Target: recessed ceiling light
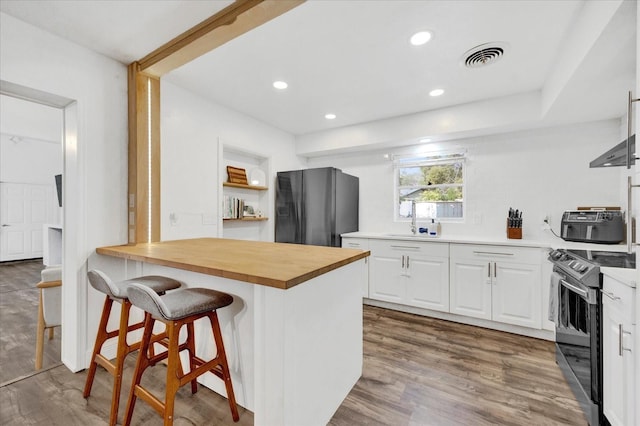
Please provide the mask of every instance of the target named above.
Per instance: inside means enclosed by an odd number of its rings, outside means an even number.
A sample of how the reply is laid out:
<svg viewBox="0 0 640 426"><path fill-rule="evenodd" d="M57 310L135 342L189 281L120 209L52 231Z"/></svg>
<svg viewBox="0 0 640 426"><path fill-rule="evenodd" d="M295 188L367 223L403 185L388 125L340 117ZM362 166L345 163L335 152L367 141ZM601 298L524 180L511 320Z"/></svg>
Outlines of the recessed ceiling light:
<svg viewBox="0 0 640 426"><path fill-rule="evenodd" d="M429 94L430 96L435 97L442 95L444 92L444 90L442 89L435 89L429 92Z"/></svg>
<svg viewBox="0 0 640 426"><path fill-rule="evenodd" d="M287 88L288 86L288 84L286 82L282 81L276 81L272 84L274 88L282 90Z"/></svg>
<svg viewBox="0 0 640 426"><path fill-rule="evenodd" d="M336 118L336 115L332 113L329 113L325 115L325 118L329 120L332 120Z"/></svg>
<svg viewBox="0 0 640 426"><path fill-rule="evenodd" d="M425 44L431 39L432 35L430 32L426 31L422 31L414 34L410 39L410 43L415 46L419 46Z"/></svg>
<svg viewBox="0 0 640 426"><path fill-rule="evenodd" d="M424 138L419 140L421 141L419 142L426 143L430 142L433 140L430 138Z"/></svg>

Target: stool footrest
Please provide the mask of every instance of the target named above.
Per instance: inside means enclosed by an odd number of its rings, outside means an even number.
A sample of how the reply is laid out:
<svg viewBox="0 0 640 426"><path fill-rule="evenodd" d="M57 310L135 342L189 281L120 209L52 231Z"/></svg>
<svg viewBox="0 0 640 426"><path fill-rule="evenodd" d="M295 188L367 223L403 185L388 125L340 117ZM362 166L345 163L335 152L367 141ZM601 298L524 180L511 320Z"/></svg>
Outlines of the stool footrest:
<svg viewBox="0 0 640 426"><path fill-rule="evenodd" d="M221 369L219 372L215 369L220 367L220 363L218 358L213 359L207 362L197 357L190 358L199 365L191 371L181 377L180 378L180 386L185 385L197 377L202 376L206 371L210 371L222 379L224 377Z"/></svg>
<svg viewBox="0 0 640 426"><path fill-rule="evenodd" d="M192 359L197 365L195 369L184 375L180 379L180 386L182 386L187 383L188 383L208 371L213 373L224 380L224 376L221 369L219 359L217 358L207 362L197 357L193 357Z"/></svg>
<svg viewBox="0 0 640 426"><path fill-rule="evenodd" d="M162 416L164 415L165 403L160 400L148 391L139 385L135 385L135 396L139 397L149 404L153 408Z"/></svg>
<svg viewBox="0 0 640 426"><path fill-rule="evenodd" d="M159 362L164 360L168 358L168 351L161 352L163 353L153 355L148 357L149 365L153 366ZM168 344L165 344L164 339L160 339L154 342L152 337L151 343L157 343L163 346L168 349ZM186 343L181 344L178 349L178 353L188 349L188 342L184 342Z"/></svg>
<svg viewBox="0 0 640 426"><path fill-rule="evenodd" d="M96 354L95 358L95 362L99 365L106 369L112 376L116 376L116 366L108 359L101 354Z"/></svg>

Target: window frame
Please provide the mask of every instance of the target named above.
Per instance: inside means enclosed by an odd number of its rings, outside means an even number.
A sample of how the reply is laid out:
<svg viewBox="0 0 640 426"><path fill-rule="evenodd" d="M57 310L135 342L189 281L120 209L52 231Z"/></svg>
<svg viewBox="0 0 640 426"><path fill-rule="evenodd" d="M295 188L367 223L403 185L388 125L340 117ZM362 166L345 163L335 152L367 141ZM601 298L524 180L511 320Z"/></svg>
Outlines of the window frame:
<svg viewBox="0 0 640 426"><path fill-rule="evenodd" d="M462 217L422 218L418 217L417 221L427 221L433 219L440 222L455 223L464 223L467 212L467 191L466 178L467 170L466 157L463 152L453 154L442 154L420 157L394 159L393 164L394 171L393 175L394 183L394 198L393 202L394 218L394 222L410 222L412 218L399 216L399 206L400 190L406 187L400 187L399 182L400 168L418 167L459 163L463 163L462 172L462 184L459 185L462 189ZM439 184L437 185L427 186L423 185L415 187L416 189L458 186L457 184Z"/></svg>

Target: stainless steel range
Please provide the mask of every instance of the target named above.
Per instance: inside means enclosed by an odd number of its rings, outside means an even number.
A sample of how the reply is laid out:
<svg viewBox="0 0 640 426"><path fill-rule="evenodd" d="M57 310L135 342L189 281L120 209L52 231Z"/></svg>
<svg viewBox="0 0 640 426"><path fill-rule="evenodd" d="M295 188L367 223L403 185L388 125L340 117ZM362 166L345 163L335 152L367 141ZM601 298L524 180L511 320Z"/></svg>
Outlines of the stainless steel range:
<svg viewBox="0 0 640 426"><path fill-rule="evenodd" d="M556 323L556 360L572 390L580 404L590 425L599 425L605 420L602 411L602 316L602 276L599 268L603 266L626 268L635 268L635 255L619 252L576 250L558 250L550 251L549 260L554 264L551 282L550 307L550 319Z"/></svg>

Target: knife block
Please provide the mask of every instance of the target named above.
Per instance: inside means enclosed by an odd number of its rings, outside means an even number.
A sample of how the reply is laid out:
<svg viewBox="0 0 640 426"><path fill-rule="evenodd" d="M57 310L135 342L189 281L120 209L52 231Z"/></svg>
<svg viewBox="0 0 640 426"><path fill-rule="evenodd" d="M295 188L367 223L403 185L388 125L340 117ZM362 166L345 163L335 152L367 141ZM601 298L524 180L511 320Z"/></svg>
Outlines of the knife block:
<svg viewBox="0 0 640 426"><path fill-rule="evenodd" d="M522 239L522 228L519 228L509 227L509 222L508 218L506 224L507 234L507 238L510 239Z"/></svg>

